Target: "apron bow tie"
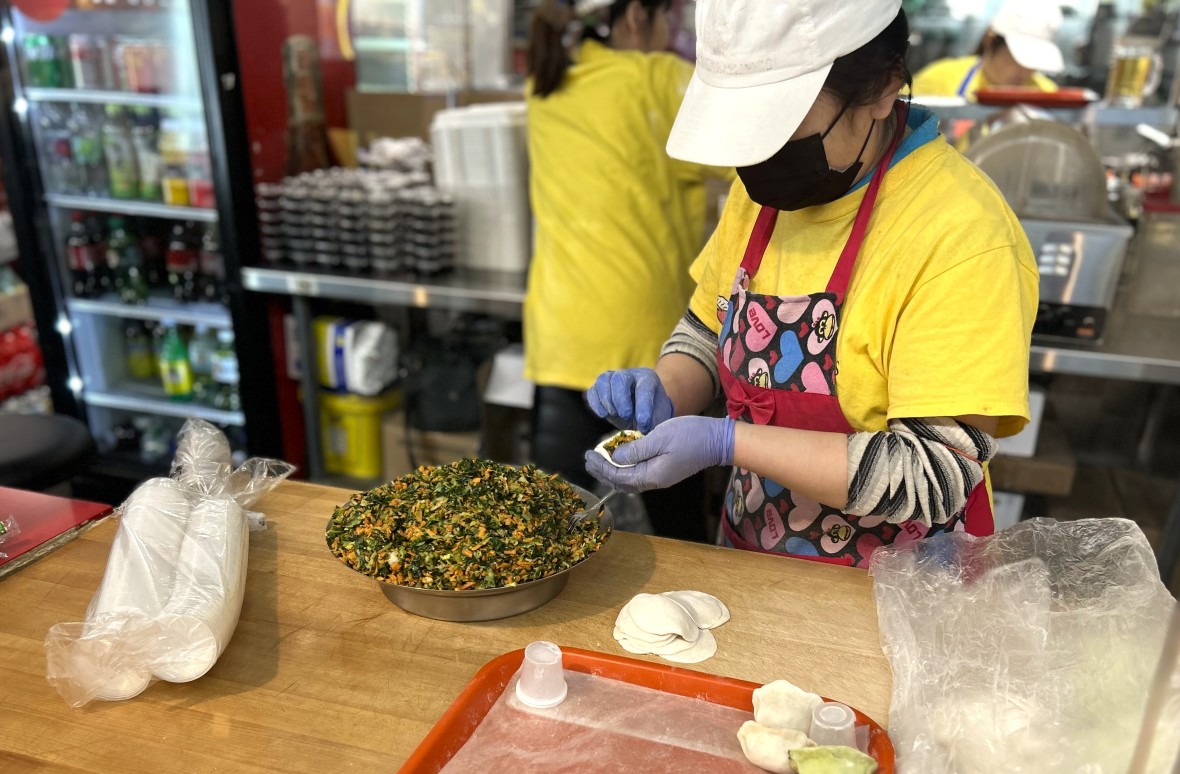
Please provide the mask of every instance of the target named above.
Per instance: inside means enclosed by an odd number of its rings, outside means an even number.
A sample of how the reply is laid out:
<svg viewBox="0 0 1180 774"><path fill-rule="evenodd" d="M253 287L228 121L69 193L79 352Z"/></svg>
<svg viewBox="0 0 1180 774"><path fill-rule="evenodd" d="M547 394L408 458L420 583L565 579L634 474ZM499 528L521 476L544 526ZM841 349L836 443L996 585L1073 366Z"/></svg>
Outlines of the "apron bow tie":
<svg viewBox="0 0 1180 774"><path fill-rule="evenodd" d="M775 401L773 392L769 389L761 388L749 384L738 378L727 395L727 410L730 418L737 420L741 418L744 413L748 413L751 422L757 425L766 425L770 424L775 412Z"/></svg>

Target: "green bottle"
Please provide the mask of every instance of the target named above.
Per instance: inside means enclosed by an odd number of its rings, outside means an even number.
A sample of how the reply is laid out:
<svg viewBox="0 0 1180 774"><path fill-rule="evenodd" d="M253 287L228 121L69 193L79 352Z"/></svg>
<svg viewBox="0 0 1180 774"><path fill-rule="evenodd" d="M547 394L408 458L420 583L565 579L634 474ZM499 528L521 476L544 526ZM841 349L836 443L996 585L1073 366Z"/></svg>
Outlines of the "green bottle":
<svg viewBox="0 0 1180 774"><path fill-rule="evenodd" d="M115 286L121 301L128 304L142 304L148 299L148 287L141 249L138 241L126 228L123 217L112 217L109 221L109 233L107 245L107 259L108 269L114 278Z"/></svg>
<svg viewBox="0 0 1180 774"><path fill-rule="evenodd" d="M165 331L162 342L159 362L162 382L168 398L175 401L191 401L193 397L193 377L186 344L173 320L163 320Z"/></svg>

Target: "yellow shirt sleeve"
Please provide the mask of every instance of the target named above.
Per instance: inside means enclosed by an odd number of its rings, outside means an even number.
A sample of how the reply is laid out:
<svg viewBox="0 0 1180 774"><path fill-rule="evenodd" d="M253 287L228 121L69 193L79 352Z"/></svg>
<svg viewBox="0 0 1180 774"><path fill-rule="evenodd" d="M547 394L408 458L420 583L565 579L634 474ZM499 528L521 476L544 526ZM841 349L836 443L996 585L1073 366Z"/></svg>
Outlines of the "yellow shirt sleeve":
<svg viewBox="0 0 1180 774"><path fill-rule="evenodd" d="M1038 289L1038 276L1028 267L1034 265L1027 243L991 250L961 262L918 287L899 315L888 361L888 419L976 414L1000 418L998 437L1007 437L1020 431L1028 421L1028 350Z"/></svg>
<svg viewBox="0 0 1180 774"><path fill-rule="evenodd" d="M749 237L749 232L759 207L750 201L740 180L735 179L716 228L690 269L690 275L697 285L689 304L689 310L716 333L720 334L728 302L737 268Z"/></svg>

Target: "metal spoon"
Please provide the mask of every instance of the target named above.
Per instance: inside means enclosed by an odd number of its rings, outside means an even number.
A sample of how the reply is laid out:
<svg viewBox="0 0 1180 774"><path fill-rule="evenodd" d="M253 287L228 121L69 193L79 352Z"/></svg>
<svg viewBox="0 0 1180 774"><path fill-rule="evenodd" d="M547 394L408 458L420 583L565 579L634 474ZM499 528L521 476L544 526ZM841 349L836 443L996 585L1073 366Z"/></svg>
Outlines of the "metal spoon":
<svg viewBox="0 0 1180 774"><path fill-rule="evenodd" d="M618 493L617 489L612 488L606 495L582 511L577 512L569 517L568 528L569 532L575 530L580 523L592 515L597 517L609 499Z"/></svg>

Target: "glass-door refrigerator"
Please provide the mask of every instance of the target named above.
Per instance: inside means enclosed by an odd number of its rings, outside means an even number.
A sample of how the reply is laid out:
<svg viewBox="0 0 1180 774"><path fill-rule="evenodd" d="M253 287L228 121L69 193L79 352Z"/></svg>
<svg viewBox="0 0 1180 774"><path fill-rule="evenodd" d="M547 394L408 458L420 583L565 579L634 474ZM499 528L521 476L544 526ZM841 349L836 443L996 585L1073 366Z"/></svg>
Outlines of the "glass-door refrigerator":
<svg viewBox="0 0 1180 774"><path fill-rule="evenodd" d="M267 324L262 304L248 304L239 283L240 267L258 252L258 238L230 0L18 0L0 5L0 91L5 119L0 127L0 153L25 276L30 287L56 411L85 419L102 451L97 473L133 481L166 470L172 438L185 417L202 417L224 428L236 452L278 456L281 449Z"/></svg>

